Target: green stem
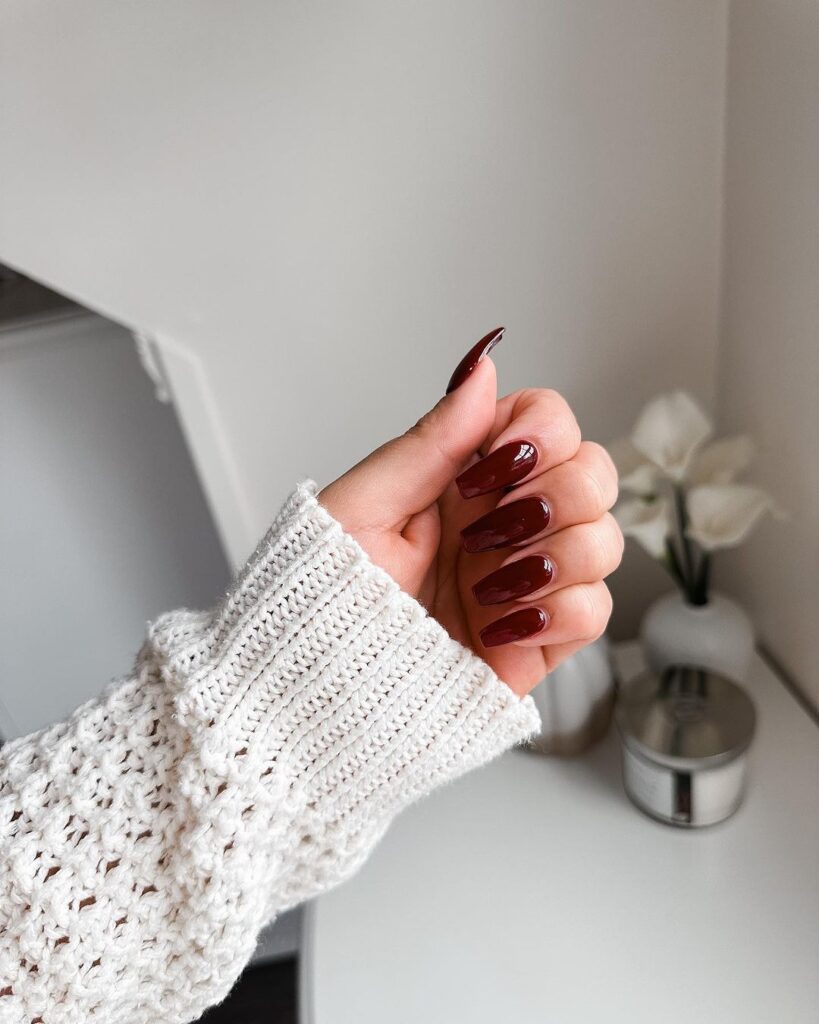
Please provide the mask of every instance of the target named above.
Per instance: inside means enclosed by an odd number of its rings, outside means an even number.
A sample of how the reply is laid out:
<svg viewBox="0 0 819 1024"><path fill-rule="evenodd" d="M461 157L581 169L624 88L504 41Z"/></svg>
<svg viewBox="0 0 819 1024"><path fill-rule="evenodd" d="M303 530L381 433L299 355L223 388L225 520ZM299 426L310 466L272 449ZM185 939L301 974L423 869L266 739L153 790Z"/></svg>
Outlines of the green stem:
<svg viewBox="0 0 819 1024"><path fill-rule="evenodd" d="M685 494L682 486L674 484L673 490L679 541L683 556L683 576L685 587L685 593L689 603L696 604L695 591L696 578L692 546L687 534L688 517L685 502Z"/></svg>
<svg viewBox="0 0 819 1024"><path fill-rule="evenodd" d="M709 552L702 552L697 579L694 598L694 603L701 606L707 604L710 585L711 563L711 558Z"/></svg>
<svg viewBox="0 0 819 1024"><path fill-rule="evenodd" d="M671 538L666 538L666 556L665 561L670 574L679 588L685 593L686 589L685 581L677 552Z"/></svg>

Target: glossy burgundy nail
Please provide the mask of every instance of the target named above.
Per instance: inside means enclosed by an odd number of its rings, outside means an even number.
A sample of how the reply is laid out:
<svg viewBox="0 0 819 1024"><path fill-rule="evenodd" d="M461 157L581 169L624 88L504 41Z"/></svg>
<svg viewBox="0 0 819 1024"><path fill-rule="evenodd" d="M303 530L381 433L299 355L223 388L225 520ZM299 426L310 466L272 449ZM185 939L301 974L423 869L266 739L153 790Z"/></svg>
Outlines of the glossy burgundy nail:
<svg viewBox="0 0 819 1024"><path fill-rule="evenodd" d="M527 440L509 442L483 458L456 477L456 483L462 496L466 498L471 498L518 482L525 478L538 461L538 453L536 447Z"/></svg>
<svg viewBox="0 0 819 1024"><path fill-rule="evenodd" d="M481 641L485 647L494 647L532 637L545 629L548 623L548 616L542 609L534 607L517 610L491 623L480 632Z"/></svg>
<svg viewBox="0 0 819 1024"><path fill-rule="evenodd" d="M531 538L538 534L548 526L550 519L550 509L545 500L537 496L524 498L496 508L471 524L461 531L464 549L468 552L475 553L492 550Z"/></svg>
<svg viewBox="0 0 819 1024"><path fill-rule="evenodd" d="M473 585L473 593L478 603L485 606L499 604L518 599L543 588L549 584L553 577L553 567L548 558L539 554L523 558L508 564L489 574Z"/></svg>
<svg viewBox="0 0 819 1024"><path fill-rule="evenodd" d="M498 327L486 335L472 347L460 362L453 373L446 390L447 395L458 387L467 379L484 356L488 354L501 340L505 329L504 327Z"/></svg>

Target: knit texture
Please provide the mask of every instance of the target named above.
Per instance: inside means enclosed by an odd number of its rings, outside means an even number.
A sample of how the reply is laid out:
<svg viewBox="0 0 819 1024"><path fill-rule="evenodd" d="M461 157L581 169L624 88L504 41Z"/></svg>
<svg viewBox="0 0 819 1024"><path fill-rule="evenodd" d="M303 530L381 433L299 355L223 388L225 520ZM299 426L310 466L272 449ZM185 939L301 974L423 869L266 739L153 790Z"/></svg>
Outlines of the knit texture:
<svg viewBox="0 0 819 1024"><path fill-rule="evenodd" d="M176 611L153 624L132 673L62 723L8 744L0 753L0 1021L18 1024L102 1021L153 1024L191 1021L225 996L254 950L258 930L277 913L342 881L360 865L397 811L436 786L493 757L539 728L532 700L517 698L482 661L456 642L379 568L317 502L312 481L296 489L222 603L211 613Z"/></svg>

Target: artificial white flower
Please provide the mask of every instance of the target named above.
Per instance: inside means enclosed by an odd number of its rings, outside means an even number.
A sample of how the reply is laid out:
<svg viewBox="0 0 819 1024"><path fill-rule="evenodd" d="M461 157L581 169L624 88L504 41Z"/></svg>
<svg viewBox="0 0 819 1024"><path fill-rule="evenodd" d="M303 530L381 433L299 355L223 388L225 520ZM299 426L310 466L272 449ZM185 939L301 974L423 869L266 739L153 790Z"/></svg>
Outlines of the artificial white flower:
<svg viewBox="0 0 819 1024"><path fill-rule="evenodd" d="M705 551L734 547L742 543L762 516L768 511L778 518L784 516L776 507L770 495L758 488L747 485L732 484L720 485L713 484L693 487L687 494L688 534Z"/></svg>
<svg viewBox="0 0 819 1024"><path fill-rule="evenodd" d="M648 404L640 415L631 435L632 445L674 481L682 480L695 453L712 432L712 425L697 403L684 391L676 391L659 396Z"/></svg>
<svg viewBox="0 0 819 1024"><path fill-rule="evenodd" d="M656 495L659 473L658 469L644 458L628 438L620 438L611 442L607 447L608 452L618 472L620 489L643 497Z"/></svg>
<svg viewBox="0 0 819 1024"><path fill-rule="evenodd" d="M687 478L692 484L724 484L733 483L741 472L747 468L755 454L755 445L748 435L738 435L713 442L694 455Z"/></svg>
<svg viewBox="0 0 819 1024"><path fill-rule="evenodd" d="M640 500L632 500L619 504L613 512L624 536L633 538L654 558L664 558L666 547L666 540L671 530L671 522L668 501L658 500L647 502Z"/></svg>

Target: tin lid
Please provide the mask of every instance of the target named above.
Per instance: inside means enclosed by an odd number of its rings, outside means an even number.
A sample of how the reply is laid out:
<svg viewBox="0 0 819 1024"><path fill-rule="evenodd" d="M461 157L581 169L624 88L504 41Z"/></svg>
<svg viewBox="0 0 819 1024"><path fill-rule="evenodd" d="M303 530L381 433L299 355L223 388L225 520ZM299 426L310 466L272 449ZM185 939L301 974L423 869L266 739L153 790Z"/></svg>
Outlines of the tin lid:
<svg viewBox="0 0 819 1024"><path fill-rule="evenodd" d="M730 680L698 667L671 666L660 675L649 671L622 687L615 714L617 724L625 744L648 759L677 768L711 767L734 758L747 748L753 736L756 716L753 703L744 690Z"/></svg>

